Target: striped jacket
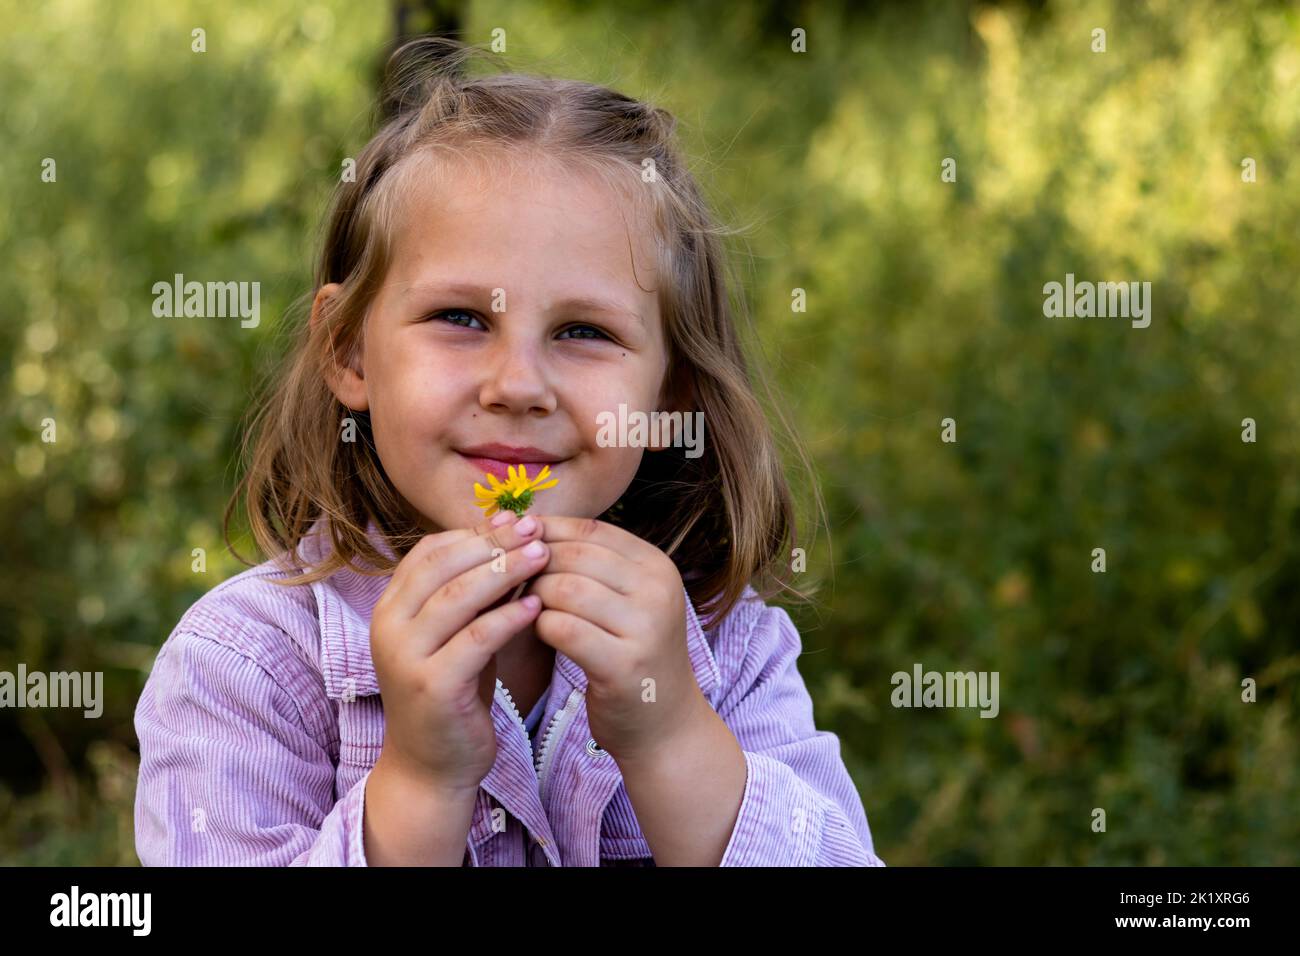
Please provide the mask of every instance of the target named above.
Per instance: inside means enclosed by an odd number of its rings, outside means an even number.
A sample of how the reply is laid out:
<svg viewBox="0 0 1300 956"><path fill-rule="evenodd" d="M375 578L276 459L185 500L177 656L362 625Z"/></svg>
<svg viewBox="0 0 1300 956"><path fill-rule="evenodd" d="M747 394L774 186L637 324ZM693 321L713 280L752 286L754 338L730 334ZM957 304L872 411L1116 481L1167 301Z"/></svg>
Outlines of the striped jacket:
<svg viewBox="0 0 1300 956"><path fill-rule="evenodd" d="M344 570L313 584L287 588L270 582L286 574L268 561L214 587L190 608L161 647L134 714L141 758L135 809L136 847L144 865L367 865L363 836L365 786L384 739L384 714L369 646L369 619L388 579ZM739 814L720 865L879 866L862 802L840 756L838 736L814 727L812 702L795 664L802 642L786 610L765 605L751 587L725 620L705 632L688 597L686 603L688 652L700 689L743 747L748 775ZM556 651L551 690L534 749L520 715L499 681L492 707L498 758L479 788L463 862L476 866L654 865L614 759L591 739L586 716L586 675L573 660ZM323 553L320 535L306 539L298 552L309 565Z"/></svg>

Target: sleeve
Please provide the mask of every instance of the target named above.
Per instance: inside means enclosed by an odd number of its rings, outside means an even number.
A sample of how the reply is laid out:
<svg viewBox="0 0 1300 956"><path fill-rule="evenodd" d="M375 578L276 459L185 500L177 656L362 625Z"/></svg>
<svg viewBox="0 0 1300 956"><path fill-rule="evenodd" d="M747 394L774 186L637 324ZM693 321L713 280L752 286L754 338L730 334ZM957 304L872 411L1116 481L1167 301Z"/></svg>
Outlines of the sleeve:
<svg viewBox="0 0 1300 956"><path fill-rule="evenodd" d="M720 866L885 866L877 856L862 801L841 757L838 736L814 726L812 701L795 663L802 647L799 634L785 609L771 606L761 614L751 633L739 674L719 700L718 712L741 744L747 765L747 780L733 833L721 860Z"/></svg>
<svg viewBox="0 0 1300 956"><path fill-rule="evenodd" d="M368 772L339 801L334 801L335 767L331 756L307 730L295 701L261 665L221 642L191 633L177 633L160 652L136 708L135 721L141 756L135 808L136 848L142 864L178 866L366 866L363 842L364 796Z"/></svg>

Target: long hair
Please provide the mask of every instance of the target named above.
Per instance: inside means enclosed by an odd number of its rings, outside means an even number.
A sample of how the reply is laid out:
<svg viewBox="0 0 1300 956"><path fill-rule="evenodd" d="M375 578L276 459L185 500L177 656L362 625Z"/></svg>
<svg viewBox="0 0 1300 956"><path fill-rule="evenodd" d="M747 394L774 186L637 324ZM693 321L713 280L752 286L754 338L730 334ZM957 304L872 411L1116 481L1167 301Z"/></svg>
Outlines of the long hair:
<svg viewBox="0 0 1300 956"><path fill-rule="evenodd" d="M661 277L658 292L669 350L667 393L686 396L691 412L702 412L708 439L696 459L675 446L643 457L639 472L618 502L602 516L659 547L676 562L692 601L711 626L727 614L751 584L765 599L780 591L806 601L810 594L791 585L787 571L796 535L796 513L777 443L758 395L761 390L807 475L821 515L824 511L811 466L760 368L747 363L736 322L749 320L736 279L729 268L720 227L681 156L672 114L600 85L508 71L471 76L466 67L487 51L454 40L426 37L402 45L389 59L378 105L378 130L356 159L355 179L337 184L314 273L315 290L334 282L342 287L315 324L303 316L283 365L252 409L241 456L247 467L227 506L223 524L226 542L241 495L257 547L292 571L299 570L290 556L319 519L326 519L331 550L317 566L277 581L289 586L319 580L346 566L363 574L388 574L423 534L384 472L370 432L369 416L342 406L327 384L326 368L356 356L368 307L384 280L408 178L449 156L479 158L521 150L595 173L650 204ZM342 419L354 418L358 440L339 441ZM381 553L369 536L372 523L392 554Z"/></svg>

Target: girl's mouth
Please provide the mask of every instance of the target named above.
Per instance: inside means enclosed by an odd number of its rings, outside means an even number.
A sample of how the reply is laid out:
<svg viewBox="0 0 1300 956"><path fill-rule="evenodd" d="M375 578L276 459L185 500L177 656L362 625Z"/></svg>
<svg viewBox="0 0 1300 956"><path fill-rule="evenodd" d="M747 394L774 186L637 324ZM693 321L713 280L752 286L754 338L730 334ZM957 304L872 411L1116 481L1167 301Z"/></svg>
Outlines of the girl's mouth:
<svg viewBox="0 0 1300 956"><path fill-rule="evenodd" d="M462 455L479 473L492 474L502 481L507 479L509 466L516 463L503 461L499 459Z"/></svg>
<svg viewBox="0 0 1300 956"><path fill-rule="evenodd" d="M563 459L544 453L536 453L536 458L525 457L524 454L501 457L502 451L474 449L470 451L458 451L459 456L465 459L481 475L494 475L503 481L507 479L511 466L519 467L522 463L527 467L530 476L535 475L549 464L552 472Z"/></svg>

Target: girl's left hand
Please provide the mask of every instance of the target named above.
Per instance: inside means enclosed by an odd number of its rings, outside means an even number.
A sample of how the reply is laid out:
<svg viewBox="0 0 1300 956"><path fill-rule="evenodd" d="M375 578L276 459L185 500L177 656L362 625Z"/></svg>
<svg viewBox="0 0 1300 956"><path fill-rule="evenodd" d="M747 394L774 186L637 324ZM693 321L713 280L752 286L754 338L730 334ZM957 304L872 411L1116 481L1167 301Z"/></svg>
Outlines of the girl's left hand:
<svg viewBox="0 0 1300 956"><path fill-rule="evenodd" d="M658 548L627 531L594 519L545 515L543 537L551 549L550 559L528 590L541 598L543 609L533 625L538 637L575 661L588 676L588 717L592 737L619 762L641 759L670 746L677 735L696 724L711 709L696 680L687 649L684 586L674 562Z"/></svg>

